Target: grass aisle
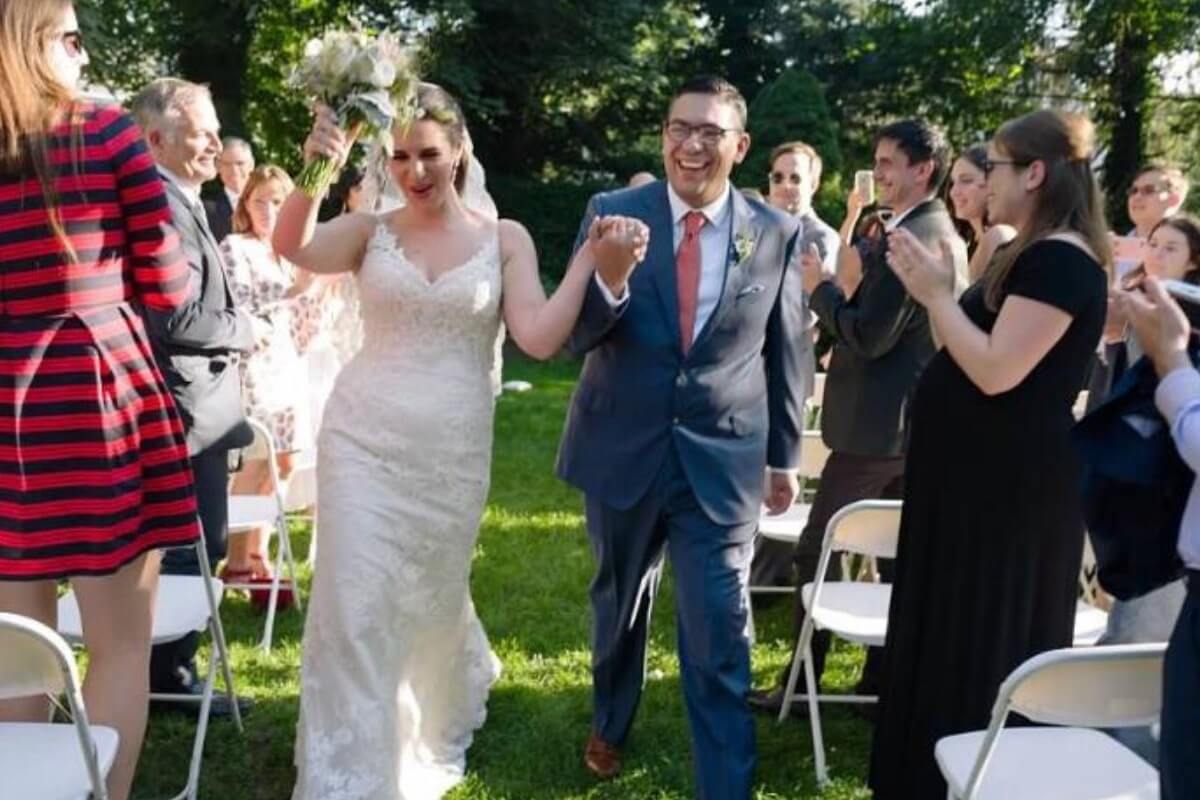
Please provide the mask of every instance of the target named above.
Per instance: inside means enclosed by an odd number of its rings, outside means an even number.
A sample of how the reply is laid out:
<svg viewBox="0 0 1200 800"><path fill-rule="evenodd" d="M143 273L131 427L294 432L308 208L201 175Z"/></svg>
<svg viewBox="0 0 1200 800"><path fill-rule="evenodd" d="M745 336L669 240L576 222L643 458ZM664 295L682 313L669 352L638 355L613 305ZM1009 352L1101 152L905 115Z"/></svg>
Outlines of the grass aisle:
<svg viewBox="0 0 1200 800"><path fill-rule="evenodd" d="M489 701L489 717L468 756L469 777L447 800L685 800L692 797L691 755L675 648L674 602L668 573L654 610L648 684L627 749L623 776L608 784L594 782L580 762L590 716L588 584L594 567L584 531L580 495L553 477L553 462L566 405L578 370L574 362L540 364L514 360L505 368L505 377L533 382L532 392L503 395L498 402L491 494L475 559L472 586L476 606L505 670ZM269 657L254 649L262 622L243 598L227 598L223 607L239 691L255 700L243 738L228 721L215 721L210 728L201 782L201 797L228 800L286 800L293 784L292 745L296 716L302 619L293 611L279 616L275 647ZM870 729L845 709L831 708L822 713L833 784L823 793L816 792L807 722L759 720L758 800L810 797L863 798ZM134 797L167 797L184 784L194 724L185 717L169 712L153 713ZM790 648L787 602L757 614L759 640L754 649L755 679L764 685L781 669ZM853 648L842 647L831 655L826 685L847 692L855 680L861 657ZM307 552L306 530L293 537L299 553Z"/></svg>

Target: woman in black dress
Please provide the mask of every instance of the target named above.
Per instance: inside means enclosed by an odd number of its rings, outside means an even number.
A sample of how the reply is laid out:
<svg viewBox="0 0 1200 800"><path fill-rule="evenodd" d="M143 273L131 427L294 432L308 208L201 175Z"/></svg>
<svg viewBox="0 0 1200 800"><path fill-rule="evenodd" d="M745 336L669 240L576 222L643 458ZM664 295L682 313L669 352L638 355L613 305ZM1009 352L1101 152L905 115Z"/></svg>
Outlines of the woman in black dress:
<svg viewBox="0 0 1200 800"><path fill-rule="evenodd" d="M912 296L926 308L943 348L928 366L917 388L906 469L906 493L888 630L880 713L871 758L870 783L878 800L941 800L947 792L934 758L934 744L942 736L986 727L999 685L1011 670L1035 653L1071 644L1084 530L1078 502L1078 465L1069 440L1073 404L1104 323L1110 252L1100 195L1090 168L1094 132L1087 118L1044 110L1009 121L998 130L987 154L989 218L1016 227L1018 237L995 257L983 277L956 303L946 262L901 229L890 234L889 263Z"/></svg>

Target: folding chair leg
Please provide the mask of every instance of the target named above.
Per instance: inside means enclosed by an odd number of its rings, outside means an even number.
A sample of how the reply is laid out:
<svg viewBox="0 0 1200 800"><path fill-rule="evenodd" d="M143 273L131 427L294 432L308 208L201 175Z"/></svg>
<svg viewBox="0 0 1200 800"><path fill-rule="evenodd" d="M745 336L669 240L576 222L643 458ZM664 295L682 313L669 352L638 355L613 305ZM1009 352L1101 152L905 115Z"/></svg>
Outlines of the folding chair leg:
<svg viewBox="0 0 1200 800"><path fill-rule="evenodd" d="M288 573L294 602L297 610L303 614L304 608L300 590L296 563L293 550L290 541L290 533L286 517L281 519L281 532L280 545L288 566Z"/></svg>
<svg viewBox="0 0 1200 800"><path fill-rule="evenodd" d="M199 711L197 728L194 739L192 756L190 762L187 783L182 791L170 800L197 800L200 771L203 757L203 752L211 709L211 704L215 679L216 657L214 653L210 657Z"/></svg>
<svg viewBox="0 0 1200 800"><path fill-rule="evenodd" d="M816 776L818 787L825 787L829 782L826 764L826 756L823 741L823 734L820 717L818 698L818 690L812 661L811 646L805 649L804 660L805 674L808 685L807 698L811 731L812 735Z"/></svg>
<svg viewBox="0 0 1200 800"><path fill-rule="evenodd" d="M793 654L792 663L782 699L781 707L777 721L781 723L786 720L790 712L801 667L801 662L808 650L804 638L804 631L802 630L800 638ZM812 690L810 686L810 694Z"/></svg>
<svg viewBox="0 0 1200 800"><path fill-rule="evenodd" d="M270 652L272 645L274 624L277 611L278 600L283 564L284 540L281 535L274 566L274 571L268 597L268 604L263 636L259 647L266 652ZM293 586L293 595L295 595L295 590Z"/></svg>
<svg viewBox="0 0 1200 800"><path fill-rule="evenodd" d="M314 563L317 555L318 541L318 535L317 516L315 506L313 512L310 538L306 560L306 564L311 567Z"/></svg>

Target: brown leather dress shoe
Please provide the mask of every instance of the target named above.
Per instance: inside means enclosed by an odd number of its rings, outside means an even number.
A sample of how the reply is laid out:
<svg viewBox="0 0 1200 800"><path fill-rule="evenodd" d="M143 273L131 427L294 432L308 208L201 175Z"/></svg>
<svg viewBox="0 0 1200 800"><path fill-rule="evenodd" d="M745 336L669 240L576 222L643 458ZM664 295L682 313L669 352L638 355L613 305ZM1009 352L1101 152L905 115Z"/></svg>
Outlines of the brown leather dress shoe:
<svg viewBox="0 0 1200 800"><path fill-rule="evenodd" d="M601 779L610 779L616 776L621 771L621 755L619 749L601 739L596 733L592 731L587 742L584 757L584 763L591 772Z"/></svg>

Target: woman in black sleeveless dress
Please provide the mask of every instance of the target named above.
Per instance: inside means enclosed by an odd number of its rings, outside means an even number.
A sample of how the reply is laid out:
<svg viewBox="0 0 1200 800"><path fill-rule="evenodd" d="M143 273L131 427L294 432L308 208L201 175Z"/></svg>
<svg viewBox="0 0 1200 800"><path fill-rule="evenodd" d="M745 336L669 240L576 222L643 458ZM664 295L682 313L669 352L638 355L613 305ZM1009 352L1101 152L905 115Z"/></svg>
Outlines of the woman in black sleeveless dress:
<svg viewBox="0 0 1200 800"><path fill-rule="evenodd" d="M889 619L880 714L873 747L870 782L877 800L942 800L947 789L934 760L934 743L943 736L986 727L999 684L1014 667L1038 652L1071 645L1083 532L1078 496L1078 464L1069 442L1072 406L1101 333L1106 308L1108 246L1098 192L1090 169L1091 125L1083 118L1042 110L1005 124L989 148L989 215L1018 229L1018 238L994 259L986 275L955 304L940 259L900 232L891 236L889 261L909 292L927 308L943 348L928 366L915 396L900 541Z"/></svg>

